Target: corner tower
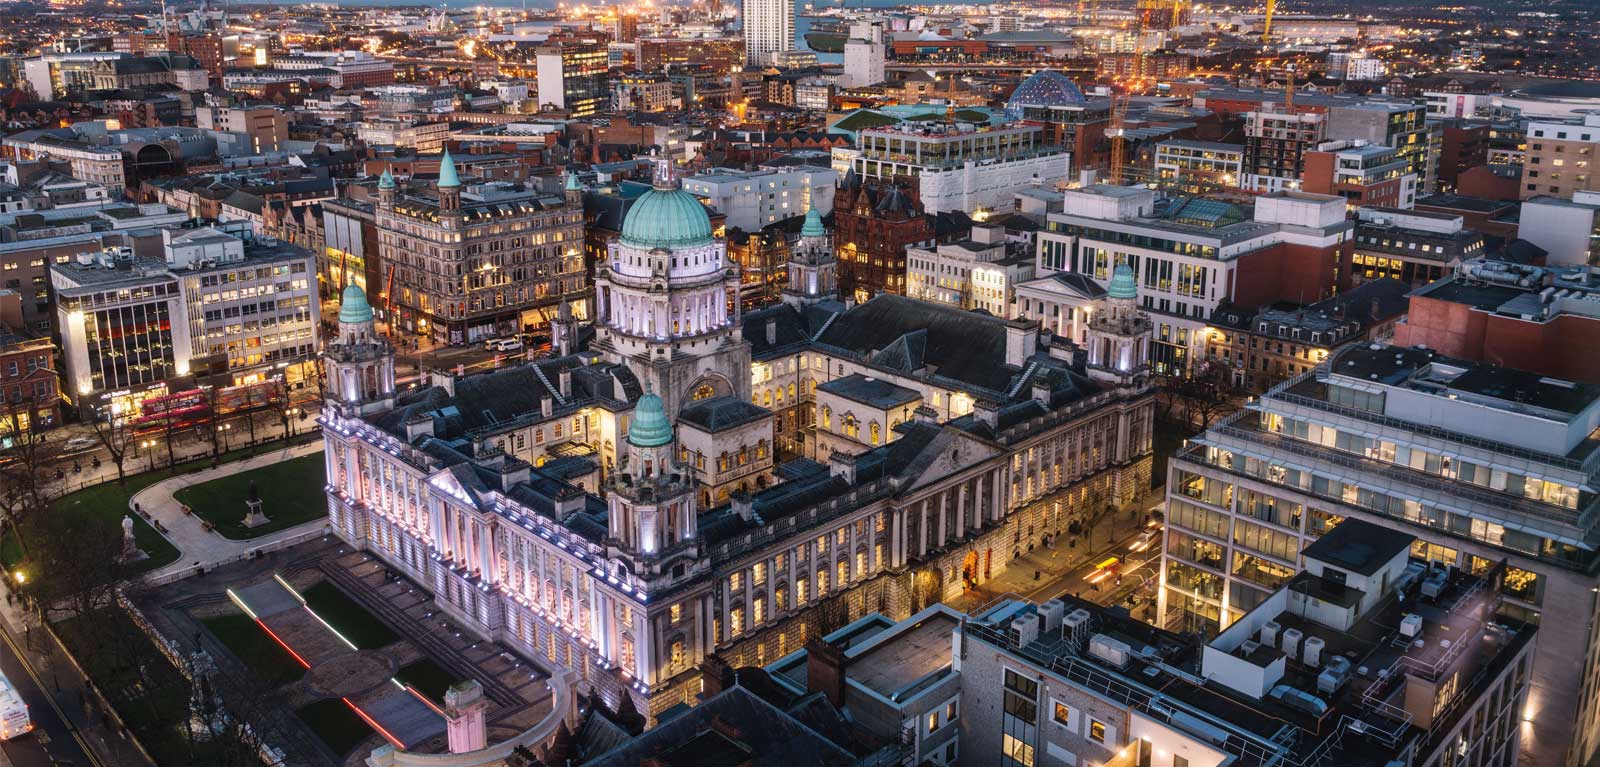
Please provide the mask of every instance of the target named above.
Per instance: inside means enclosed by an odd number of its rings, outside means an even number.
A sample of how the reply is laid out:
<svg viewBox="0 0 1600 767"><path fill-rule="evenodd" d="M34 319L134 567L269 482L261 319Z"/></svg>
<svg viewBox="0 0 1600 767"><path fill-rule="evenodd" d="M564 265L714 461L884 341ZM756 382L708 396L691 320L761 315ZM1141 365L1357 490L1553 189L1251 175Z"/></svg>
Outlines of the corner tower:
<svg viewBox="0 0 1600 767"><path fill-rule="evenodd" d="M325 370L325 407L347 417L357 417L393 408L395 399L394 350L388 340L375 332L373 311L363 290L352 283L344 289L341 299L338 336L328 344L324 352Z"/></svg>
<svg viewBox="0 0 1600 767"><path fill-rule="evenodd" d="M814 207L808 211L798 239L792 248L787 266L788 282L782 294L783 302L797 308L837 298L836 259L829 234L823 225L821 213Z"/></svg>

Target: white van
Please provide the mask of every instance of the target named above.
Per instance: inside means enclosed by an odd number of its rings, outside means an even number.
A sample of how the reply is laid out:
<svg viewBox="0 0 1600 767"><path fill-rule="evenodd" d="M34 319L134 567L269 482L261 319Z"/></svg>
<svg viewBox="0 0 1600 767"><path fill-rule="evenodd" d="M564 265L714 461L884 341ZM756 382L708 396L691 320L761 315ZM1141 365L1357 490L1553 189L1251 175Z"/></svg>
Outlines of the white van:
<svg viewBox="0 0 1600 767"><path fill-rule="evenodd" d="M522 350L525 346L519 338L513 337L499 338L489 340L486 344L487 350L495 352L513 352Z"/></svg>

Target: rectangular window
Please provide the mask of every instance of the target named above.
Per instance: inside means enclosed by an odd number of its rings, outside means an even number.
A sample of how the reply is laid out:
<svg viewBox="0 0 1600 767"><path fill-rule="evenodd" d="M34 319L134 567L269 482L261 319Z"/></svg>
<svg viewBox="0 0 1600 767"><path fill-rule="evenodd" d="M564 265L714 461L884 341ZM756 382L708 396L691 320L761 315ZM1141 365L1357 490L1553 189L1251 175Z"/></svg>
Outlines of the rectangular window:
<svg viewBox="0 0 1600 767"><path fill-rule="evenodd" d="M1091 719L1088 738L1097 743L1105 743L1106 737L1106 725L1100 721Z"/></svg>

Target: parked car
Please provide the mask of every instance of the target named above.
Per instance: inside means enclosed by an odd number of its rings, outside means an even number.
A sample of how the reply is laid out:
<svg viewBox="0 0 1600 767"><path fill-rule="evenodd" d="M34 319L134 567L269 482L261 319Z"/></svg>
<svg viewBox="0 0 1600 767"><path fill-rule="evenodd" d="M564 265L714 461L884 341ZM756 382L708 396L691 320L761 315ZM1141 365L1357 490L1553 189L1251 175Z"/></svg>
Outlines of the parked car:
<svg viewBox="0 0 1600 767"><path fill-rule="evenodd" d="M64 445L65 451L74 452L85 450L91 448L95 445L95 440L88 437L79 436L81 437L74 437L66 441Z"/></svg>
<svg viewBox="0 0 1600 767"><path fill-rule="evenodd" d="M490 351L497 352L511 352L523 350L524 346L523 341L515 337L490 339L486 344L486 348Z"/></svg>

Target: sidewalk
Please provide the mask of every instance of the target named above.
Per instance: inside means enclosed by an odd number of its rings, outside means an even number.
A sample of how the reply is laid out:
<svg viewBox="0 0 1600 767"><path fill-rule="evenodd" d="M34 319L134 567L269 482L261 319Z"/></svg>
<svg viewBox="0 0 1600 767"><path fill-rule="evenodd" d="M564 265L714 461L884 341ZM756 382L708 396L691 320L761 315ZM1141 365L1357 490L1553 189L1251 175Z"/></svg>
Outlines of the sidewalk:
<svg viewBox="0 0 1600 767"><path fill-rule="evenodd" d="M38 616L24 609L20 601L14 600L4 579L0 581L0 626L24 663L32 680L48 699L53 713L65 723L77 745L90 756L92 764L108 767L143 767L149 763L131 740L121 736L117 722L100 708L97 696L89 690L77 667L50 633L39 627ZM47 732L38 722L39 712L33 714L39 730L34 737ZM0 752L0 765L11 764Z"/></svg>
<svg viewBox="0 0 1600 767"><path fill-rule="evenodd" d="M317 441L286 448L170 478L153 484L135 494L130 501L130 512L135 504L166 528L164 536L182 552L179 561L145 576L158 582L197 567L208 567L248 556L251 550L323 528L326 522L315 520L258 538L234 541L203 528L200 517L183 513L181 505L172 495L180 488L322 451L324 443Z"/></svg>

